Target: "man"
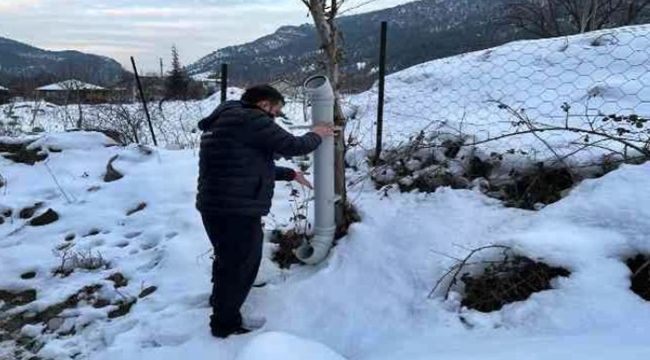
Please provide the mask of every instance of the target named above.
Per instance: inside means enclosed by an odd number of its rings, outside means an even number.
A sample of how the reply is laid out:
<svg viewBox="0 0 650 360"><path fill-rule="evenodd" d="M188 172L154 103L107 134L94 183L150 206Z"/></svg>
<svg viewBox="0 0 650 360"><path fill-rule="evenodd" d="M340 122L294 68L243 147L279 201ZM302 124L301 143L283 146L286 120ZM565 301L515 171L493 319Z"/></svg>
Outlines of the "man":
<svg viewBox="0 0 650 360"><path fill-rule="evenodd" d="M227 101L222 104L210 115L199 122L199 129L203 131L200 144L198 190L196 205L201 214L204 226L214 248L215 256L212 269L213 290L210 302L213 309L210 324L213 336L221 337L244 333L263 324L248 324L239 311L255 280L261 260L263 235L260 218L269 212L276 180L293 181L311 187L310 183L301 172L274 165L274 155L291 156L303 155L313 152L320 144L323 137L332 136L334 132L330 126L316 126L307 134L297 137L286 131L274 122L274 118L280 115L285 102L283 96L269 84L248 88L239 101Z"/></svg>

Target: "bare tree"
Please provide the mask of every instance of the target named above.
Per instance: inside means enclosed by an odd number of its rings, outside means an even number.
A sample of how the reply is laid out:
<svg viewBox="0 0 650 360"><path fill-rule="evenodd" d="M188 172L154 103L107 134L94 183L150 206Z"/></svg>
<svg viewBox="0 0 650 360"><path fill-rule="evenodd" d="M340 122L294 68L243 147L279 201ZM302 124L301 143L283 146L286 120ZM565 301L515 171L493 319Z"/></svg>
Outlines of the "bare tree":
<svg viewBox="0 0 650 360"><path fill-rule="evenodd" d="M335 190L340 199L336 207L336 220L338 229L345 229L348 225L346 220L347 198L345 178L345 130L346 120L341 107L340 94L340 70L339 66L342 58L342 48L340 43L341 37L335 21L342 7L346 0L301 0L309 10L314 22L320 43L320 49L323 54L326 71L334 89L335 97L334 122L340 129L335 138Z"/></svg>
<svg viewBox="0 0 650 360"><path fill-rule="evenodd" d="M511 23L529 32L542 37L549 37L560 36L577 33L583 33L610 27L623 26L635 23L640 17L642 13L650 4L650 0L525 0L509 4L506 17Z"/></svg>

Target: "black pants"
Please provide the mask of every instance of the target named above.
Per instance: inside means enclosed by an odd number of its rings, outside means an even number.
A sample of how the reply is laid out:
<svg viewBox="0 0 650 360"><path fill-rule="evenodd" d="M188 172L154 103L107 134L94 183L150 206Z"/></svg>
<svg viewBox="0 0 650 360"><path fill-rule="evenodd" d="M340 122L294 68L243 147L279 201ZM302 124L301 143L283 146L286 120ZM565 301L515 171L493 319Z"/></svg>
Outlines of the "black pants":
<svg viewBox="0 0 650 360"><path fill-rule="evenodd" d="M239 328L242 322L240 308L244 302L253 284L258 272L262 255L263 234L260 217L251 217L202 213L202 219L207 233L214 248L215 259L212 268L212 280L213 286L210 301L213 311L210 324L213 329L227 332Z"/></svg>

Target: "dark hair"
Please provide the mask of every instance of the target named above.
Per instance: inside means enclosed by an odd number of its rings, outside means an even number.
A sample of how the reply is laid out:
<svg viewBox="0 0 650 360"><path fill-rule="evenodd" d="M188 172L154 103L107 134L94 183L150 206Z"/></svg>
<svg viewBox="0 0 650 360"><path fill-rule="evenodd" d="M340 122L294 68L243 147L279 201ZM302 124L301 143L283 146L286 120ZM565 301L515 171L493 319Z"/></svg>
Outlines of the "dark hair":
<svg viewBox="0 0 650 360"><path fill-rule="evenodd" d="M258 85L246 89L245 93L242 95L241 100L242 101L249 104L256 104L262 101L269 101L274 104L280 103L284 104L285 100L282 94L276 89L268 84Z"/></svg>

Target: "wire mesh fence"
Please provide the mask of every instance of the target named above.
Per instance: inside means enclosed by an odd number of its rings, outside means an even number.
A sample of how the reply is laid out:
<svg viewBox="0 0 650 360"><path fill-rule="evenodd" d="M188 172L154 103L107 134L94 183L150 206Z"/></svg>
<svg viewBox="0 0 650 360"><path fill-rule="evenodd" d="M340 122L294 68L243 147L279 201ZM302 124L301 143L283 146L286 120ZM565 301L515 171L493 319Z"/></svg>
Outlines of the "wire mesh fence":
<svg viewBox="0 0 650 360"><path fill-rule="evenodd" d="M648 153L649 133L646 122L650 115L650 25L639 25L558 38L514 42L491 49L469 53L425 63L389 76L386 81L384 139L388 146L406 142L418 134L454 134L465 138L466 143L479 145L489 152L517 152L540 161L552 158L563 161L584 161L612 154L624 157ZM349 99L354 109L353 116L367 121L351 121L350 125L361 144L373 146L376 122L367 120L376 118L377 87L368 93L354 96Z"/></svg>

